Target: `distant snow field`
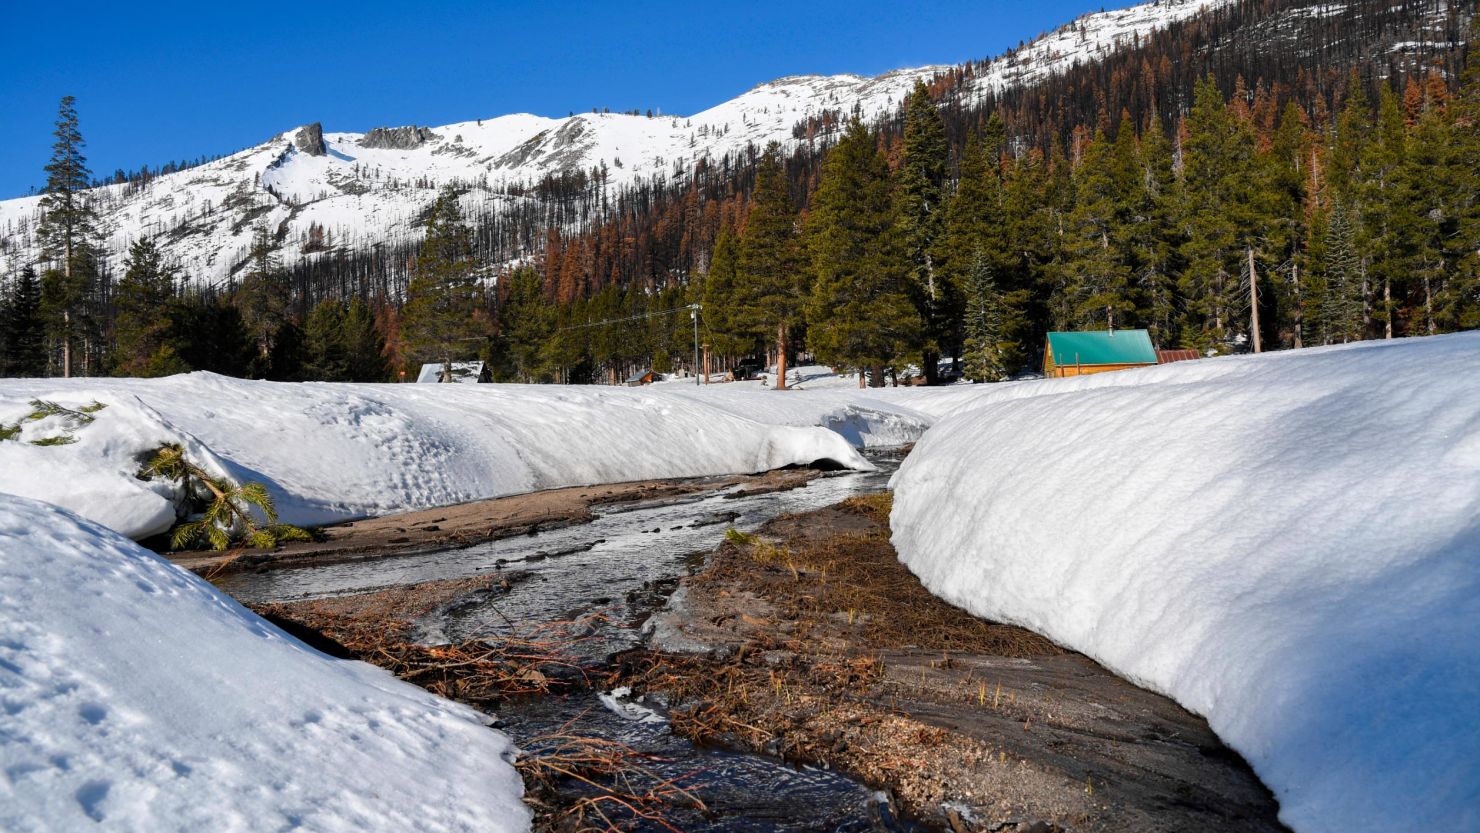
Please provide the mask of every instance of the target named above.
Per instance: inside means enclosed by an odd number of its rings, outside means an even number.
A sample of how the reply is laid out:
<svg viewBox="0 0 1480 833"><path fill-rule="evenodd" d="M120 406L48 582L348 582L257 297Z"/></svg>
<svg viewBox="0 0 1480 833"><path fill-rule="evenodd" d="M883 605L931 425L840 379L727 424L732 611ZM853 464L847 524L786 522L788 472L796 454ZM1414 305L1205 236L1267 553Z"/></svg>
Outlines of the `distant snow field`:
<svg viewBox="0 0 1480 833"><path fill-rule="evenodd" d="M420 831L498 833L528 830L529 820L510 742L470 708L446 701L364 663L330 659L288 636L192 575L98 525L51 505L0 493L0 783L0 830L16 833L104 830L179 833L293 830L339 833Z"/></svg>
<svg viewBox="0 0 1480 833"><path fill-rule="evenodd" d="M1205 716L1219 736L1247 758L1281 803L1281 819L1301 833L1391 830L1480 831L1480 408L1480 332L1195 362L1073 379L943 391L933 410L950 415L928 431L894 478L893 538L901 558L934 593L978 615L1030 627Z"/></svg>

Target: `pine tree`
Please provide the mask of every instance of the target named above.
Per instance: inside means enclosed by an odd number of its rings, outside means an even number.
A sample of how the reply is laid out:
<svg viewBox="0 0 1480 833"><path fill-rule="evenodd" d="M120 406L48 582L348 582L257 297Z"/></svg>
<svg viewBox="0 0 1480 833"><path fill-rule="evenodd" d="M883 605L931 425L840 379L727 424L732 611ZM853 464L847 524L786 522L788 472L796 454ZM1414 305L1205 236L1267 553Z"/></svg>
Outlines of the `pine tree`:
<svg viewBox="0 0 1480 833"><path fill-rule="evenodd" d="M1359 205L1361 229L1358 235L1359 249L1364 255L1373 290L1372 325L1386 338L1393 338L1396 312L1394 296L1405 291L1414 255L1414 246L1418 241L1420 220L1409 211L1412 206L1403 192L1402 173L1406 163L1406 130L1403 113L1398 97L1389 86L1383 86L1380 93L1378 117L1373 135L1359 166Z"/></svg>
<svg viewBox="0 0 1480 833"><path fill-rule="evenodd" d="M755 189L749 213L737 251L736 300L731 318L742 333L764 340L769 334L775 337L778 366L777 388L785 388L785 365L790 329L800 322L805 288L800 267L801 253L796 227L796 217L778 143L772 142L766 149L757 168Z"/></svg>
<svg viewBox="0 0 1480 833"><path fill-rule="evenodd" d="M511 360L514 381L529 383L547 381L549 374L546 365L547 345L554 334L555 312L546 300L540 274L532 268L522 267L517 269L508 277L509 293L500 309L501 340L504 344Z"/></svg>
<svg viewBox="0 0 1480 833"><path fill-rule="evenodd" d="M25 377L41 377L46 373L45 328L41 305L41 285L34 269L26 267L12 284L10 295L0 309L0 355L0 376Z"/></svg>
<svg viewBox="0 0 1480 833"><path fill-rule="evenodd" d="M18 286L12 285L7 293L5 286L0 286L0 377L11 376L9 369L13 355L16 351L13 345L15 324L13 311L14 297L18 290ZM19 284L19 278L12 283Z"/></svg>
<svg viewBox="0 0 1480 833"><path fill-rule="evenodd" d="M1211 76L1198 85L1193 106L1187 121L1187 139L1184 147L1183 218L1188 234L1181 250L1187 264L1179 286L1198 322L1190 322L1180 341L1196 347L1224 345L1231 334L1240 330L1240 313L1248 310L1246 271L1249 250L1258 242L1253 214L1254 174L1252 163L1255 146L1251 125L1239 118L1226 104Z"/></svg>
<svg viewBox="0 0 1480 833"><path fill-rule="evenodd" d="M1259 279L1261 307L1275 311L1270 319L1276 330L1288 330L1295 346L1302 346L1306 337L1305 302L1300 272L1308 254L1301 247L1308 248L1310 238L1307 184L1312 145L1312 138L1303 113L1292 101L1281 112L1277 127L1266 149L1259 153L1256 160L1258 181L1256 214L1259 218L1259 230L1267 260L1276 266Z"/></svg>
<svg viewBox="0 0 1480 833"><path fill-rule="evenodd" d="M281 332L289 322L289 310L292 298L289 285L279 266L272 237L265 226L258 226L254 232L248 263L249 271L235 292L235 302L240 310L243 322L256 344L257 355L250 373L254 378L268 378L276 373L272 360Z"/></svg>
<svg viewBox="0 0 1480 833"><path fill-rule="evenodd" d="M389 375L385 340L376 325L375 318L368 304L357 296L349 304L342 321L340 342L343 350L346 380L354 382L384 382Z"/></svg>
<svg viewBox="0 0 1480 833"><path fill-rule="evenodd" d="M1113 142L1101 132L1089 146L1075 175L1075 205L1068 218L1064 245L1067 300L1063 307L1072 312L1073 318L1059 325L1080 328L1124 326L1136 307L1131 292L1132 269L1125 257L1125 245L1137 176L1134 133L1127 118L1122 120L1120 133Z"/></svg>
<svg viewBox="0 0 1480 833"><path fill-rule="evenodd" d="M1473 46L1480 42L1480 14L1471 17L1467 62L1458 89L1449 104L1446 118L1449 128L1444 173L1455 197L1448 209L1448 224L1453 230L1445 239L1441 249L1446 280L1434 293L1434 317L1440 330L1480 328L1480 49Z"/></svg>
<svg viewBox="0 0 1480 833"><path fill-rule="evenodd" d="M304 374L307 379L320 381L348 381L350 377L344 338L345 321L347 312L343 304L336 299L325 299L315 306L306 319L303 331L305 358Z"/></svg>
<svg viewBox="0 0 1480 833"><path fill-rule="evenodd" d="M236 305L207 294L193 293L181 299L180 353L184 362L192 368L230 376L245 377L257 363L257 348L244 323L240 309Z"/></svg>
<svg viewBox="0 0 1480 833"><path fill-rule="evenodd" d="M736 357L750 354L756 349L757 339L753 333L748 334L735 322L738 306L737 295L738 269L735 240L727 227L721 227L703 284L702 307L702 336L713 354L722 357Z"/></svg>
<svg viewBox="0 0 1480 833"><path fill-rule="evenodd" d="M1300 272L1298 277L1300 302L1300 324L1299 337L1302 346L1330 344L1327 316L1329 309L1327 298L1328 285L1326 279L1327 245L1331 238L1330 228L1331 208L1314 199L1308 211L1308 227L1305 251L1299 260Z"/></svg>
<svg viewBox="0 0 1480 833"><path fill-rule="evenodd" d="M951 346L963 344L964 306L973 268L978 257L982 257L998 272L1005 272L1016 259L1008 234L1010 227L1003 210L1004 190L996 155L988 146L994 139L972 133L967 139L961 155L959 177L954 193L946 203L942 233L934 248L933 262L937 279L960 300L963 308L948 315L950 330L944 342ZM999 121L989 122L988 134L1001 125Z"/></svg>
<svg viewBox="0 0 1480 833"><path fill-rule="evenodd" d="M953 335L962 310L960 289L936 268L935 257L946 228L945 185L948 148L943 121L923 82L918 79L905 104L905 121L896 193L898 233L908 265L921 317L925 324L923 366L927 383L936 383L938 374L937 365L940 352L953 347Z"/></svg>
<svg viewBox="0 0 1480 833"><path fill-rule="evenodd" d="M1349 77L1342 110L1338 118L1326 169L1326 177L1329 189L1337 198L1351 203L1356 197L1358 176L1363 154L1364 145L1371 131L1370 104L1358 73L1354 68Z"/></svg>
<svg viewBox="0 0 1480 833"><path fill-rule="evenodd" d="M82 340L85 361L90 354L87 343L94 324L88 317L88 308L97 274L97 262L94 242L95 215L85 193L90 184L91 174L82 151L84 145L73 96L61 98L55 129L52 156L45 168L47 175L45 194L40 202L41 220L36 233L42 245L41 258L51 265L42 276L43 311L52 340L60 345L62 376L70 377L74 371L74 350Z"/></svg>
<svg viewBox="0 0 1480 833"><path fill-rule="evenodd" d="M1068 207L1072 199L1068 164L1055 143L1047 159L1036 149L1018 158L1008 171L1004 184L1003 211L1010 257L993 274L1003 292L1006 306L1005 348L1009 369L1016 369L1034 364L1046 333L1049 315L1045 301L1060 273L1060 252Z"/></svg>
<svg viewBox="0 0 1480 833"><path fill-rule="evenodd" d="M693 337L692 320L688 314L679 313L668 315L658 315L647 319L649 340L652 345L651 369L656 373L673 373L677 367L689 365L693 358ZM660 291L652 300L650 307L653 311L678 310L684 306L682 287L670 286Z"/></svg>
<svg viewBox="0 0 1480 833"><path fill-rule="evenodd" d="M619 340L613 327L592 325L589 329L590 354L598 377L615 385L615 367L620 355ZM589 325L621 318L620 294L616 287L608 285L602 288L591 297L587 306L587 320L581 323Z"/></svg>
<svg viewBox="0 0 1480 833"><path fill-rule="evenodd" d="M994 279L991 264L983 254L977 253L970 268L966 296L965 326L966 338L963 351L963 374L974 382L993 382L1005 380L1009 375L1004 340L1006 318L1004 301Z"/></svg>
<svg viewBox="0 0 1480 833"><path fill-rule="evenodd" d="M1453 151L1453 128L1442 107L1431 107L1420 113L1407 143L1402 166L1397 173L1392 198L1397 205L1393 215L1393 235L1407 235L1402 260L1391 265L1403 276L1398 285L1408 285L1408 300L1413 309L1406 335L1431 335L1437 333L1439 324L1438 308L1447 294L1451 269L1447 268L1445 247L1448 240L1458 236L1457 215L1465 196L1458 190L1459 178L1447 175L1448 158Z"/></svg>
<svg viewBox="0 0 1480 833"><path fill-rule="evenodd" d="M589 340L590 329L581 325L589 323L586 316L587 301L577 298L568 304L554 308L554 331L547 342L542 355L545 363L559 372L558 381L569 384L589 380L590 369L587 359L590 347ZM515 372L511 364L501 369L501 378L513 378Z"/></svg>
<svg viewBox="0 0 1480 833"><path fill-rule="evenodd" d="M1366 319L1364 283L1365 278L1357 251L1356 235L1347 208L1338 202L1333 206L1325 233L1323 275L1325 287L1322 296L1322 320L1325 343L1345 343L1363 338Z"/></svg>
<svg viewBox="0 0 1480 833"><path fill-rule="evenodd" d="M307 352L303 330L294 318L288 318L278 330L266 361L266 371L263 377L273 381L304 381L306 377Z"/></svg>
<svg viewBox="0 0 1480 833"><path fill-rule="evenodd" d="M820 360L836 366L868 368L874 386L882 386L885 367L896 367L919 346L922 322L909 291L908 266L892 233L895 227L889 166L868 129L855 117L823 163L820 181L807 222L807 240L814 280L808 311L809 344Z"/></svg>
<svg viewBox="0 0 1480 833"><path fill-rule="evenodd" d="M131 246L123 277L115 288L116 315L114 329L116 347L114 352L113 371L115 375L155 377L190 371L190 367L180 355L179 337L181 312L176 298L174 269L165 264L161 253L152 238L141 238Z"/></svg>
<svg viewBox="0 0 1480 833"><path fill-rule="evenodd" d="M1142 133L1137 155L1138 179L1133 194L1131 221L1124 230L1123 239L1129 261L1133 265L1138 301L1138 318L1148 329L1155 344L1172 343L1179 328L1175 279L1179 266L1176 257L1179 242L1174 212L1178 197L1170 141L1153 114Z"/></svg>
<svg viewBox="0 0 1480 833"><path fill-rule="evenodd" d="M432 206L428 216L426 236L408 287L403 322L403 331L411 356L418 361L442 361L447 378L451 379L451 364L456 357L477 352L473 342L487 335L489 329L479 315L483 305L483 291L478 279L479 265L474 255L471 231L463 219L456 192L449 188L442 192Z"/></svg>

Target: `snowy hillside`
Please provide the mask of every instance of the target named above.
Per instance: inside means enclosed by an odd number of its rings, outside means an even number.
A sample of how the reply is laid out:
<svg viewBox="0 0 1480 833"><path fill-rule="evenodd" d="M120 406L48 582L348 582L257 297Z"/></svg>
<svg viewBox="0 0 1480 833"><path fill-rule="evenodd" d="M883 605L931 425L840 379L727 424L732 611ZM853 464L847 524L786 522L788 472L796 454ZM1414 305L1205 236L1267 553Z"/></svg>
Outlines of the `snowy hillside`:
<svg viewBox="0 0 1480 833"><path fill-rule="evenodd" d="M1480 376L1480 332L1193 362L1072 379L950 390L931 402L937 411L956 411L930 428L894 478L893 538L902 559L934 593L978 615L1028 626L1205 716L1218 736L1244 755L1280 801L1281 819L1300 833L1391 830L1480 831L1480 674Z"/></svg>
<svg viewBox="0 0 1480 833"><path fill-rule="evenodd" d="M290 637L187 572L111 532L56 507L0 493L0 698L5 716L0 740L0 829L14 833L102 830L162 833L205 831L408 831L514 833L530 829L512 744L476 711L440 698L365 663L332 659Z"/></svg>
<svg viewBox="0 0 1480 833"><path fill-rule="evenodd" d="M416 220L444 184L468 186L463 208L472 216L500 211L521 198L518 188L552 174L604 170L608 188L661 175L680 182L700 159L718 160L770 142L794 143L793 129L799 122L831 112L847 115L856 107L869 120L896 109L917 79L927 79L949 67L901 69L878 76L792 76L760 85L732 100L688 117L582 113L561 119L519 114L433 127L379 128L363 133L327 131L317 124L289 129L263 143L208 164L138 184L109 186L95 191L107 255L116 267L132 240L153 235L194 280L216 282L230 277L244 262L255 225L285 232L282 256L287 263L341 247L354 251L420 238ZM1089 14L975 70L973 85L977 94L1028 84L1131 44L1139 36L1232 0L1157 0L1126 9ZM34 237L39 197L0 201L0 275L9 274L38 256ZM309 241L313 227L323 229L324 239Z"/></svg>

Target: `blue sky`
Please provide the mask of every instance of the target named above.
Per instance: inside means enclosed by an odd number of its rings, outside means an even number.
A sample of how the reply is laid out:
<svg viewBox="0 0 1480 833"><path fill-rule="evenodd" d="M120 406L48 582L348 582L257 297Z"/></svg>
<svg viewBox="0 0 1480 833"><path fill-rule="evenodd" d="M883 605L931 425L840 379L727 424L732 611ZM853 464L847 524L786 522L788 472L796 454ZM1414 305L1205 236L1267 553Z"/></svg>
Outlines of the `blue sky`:
<svg viewBox="0 0 1480 833"><path fill-rule="evenodd" d="M58 98L76 95L90 165L96 174L241 149L302 123L321 120L326 130L362 131L381 125L438 124L524 111L555 117L600 106L691 114L777 76L808 73L877 73L899 67L990 57L1103 3L1051 0L1035 2L843 2L635 3L389 2L335 3L301 0L257 4L80 2L60 5L29 0L0 1L0 197L16 196L42 183ZM62 33L72 40L64 49L53 38Z"/></svg>

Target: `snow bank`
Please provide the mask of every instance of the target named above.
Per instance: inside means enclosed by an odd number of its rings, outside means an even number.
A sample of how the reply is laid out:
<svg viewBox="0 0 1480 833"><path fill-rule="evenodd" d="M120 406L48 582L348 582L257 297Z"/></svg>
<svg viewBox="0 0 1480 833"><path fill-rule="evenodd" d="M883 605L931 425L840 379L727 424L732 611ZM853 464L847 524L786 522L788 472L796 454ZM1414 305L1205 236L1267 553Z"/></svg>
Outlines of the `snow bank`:
<svg viewBox="0 0 1480 833"><path fill-rule="evenodd" d="M1206 716L1216 733L1247 758L1281 801L1281 818L1298 831L1480 829L1480 493L1480 333L1215 360L958 394L957 414L931 428L895 477L894 540L902 559L933 592L979 615L1031 627Z"/></svg>
<svg viewBox="0 0 1480 833"><path fill-rule="evenodd" d="M850 444L860 448L895 447L915 442L935 420L921 405L932 399L929 394L906 399L905 388L859 389L855 378L820 373L827 368L802 368L812 372L803 376L804 383L795 388L780 392L758 381L719 384L707 386L666 384L659 389L663 394L697 401L742 417L768 423L797 426L823 426L843 436ZM938 395L946 389L936 388L929 392Z"/></svg>
<svg viewBox="0 0 1480 833"><path fill-rule="evenodd" d="M147 484L133 477L142 459L164 442L182 442L190 456L236 481L254 480L267 484L286 523L309 525L572 485L752 472L827 459L858 470L872 467L841 435L824 429L814 407L793 419L766 418L767 408L733 409L666 390L561 386L289 384L236 380L203 372L161 379L0 380L0 424L15 424L38 398L76 408L95 400L106 405L91 424L70 429L76 443L38 447L30 442L61 432L55 418L23 425L22 441L0 441L0 490L57 503L134 538L169 528L173 497L167 484ZM784 395L755 393L751 396L780 401Z"/></svg>
<svg viewBox="0 0 1480 833"><path fill-rule="evenodd" d="M224 463L195 438L170 426L155 411L132 396L102 395L92 399L69 394L46 400L71 410L84 416L57 414L37 420L26 419L36 409L26 402L0 398L0 429L8 425L22 429L16 440L0 442L0 491L45 500L80 513L130 538L141 538L167 531L176 521L177 488L171 482L139 480L136 475L147 453L167 443L180 443L190 459L214 475L229 474ZM33 443L57 439L71 441L67 446L38 446Z"/></svg>
<svg viewBox="0 0 1480 833"><path fill-rule="evenodd" d="M279 631L201 581L99 526L46 503L0 494L0 750L0 829L22 833L94 828L141 831L521 831L530 826L510 743L470 709L435 697L367 664L330 659Z"/></svg>

